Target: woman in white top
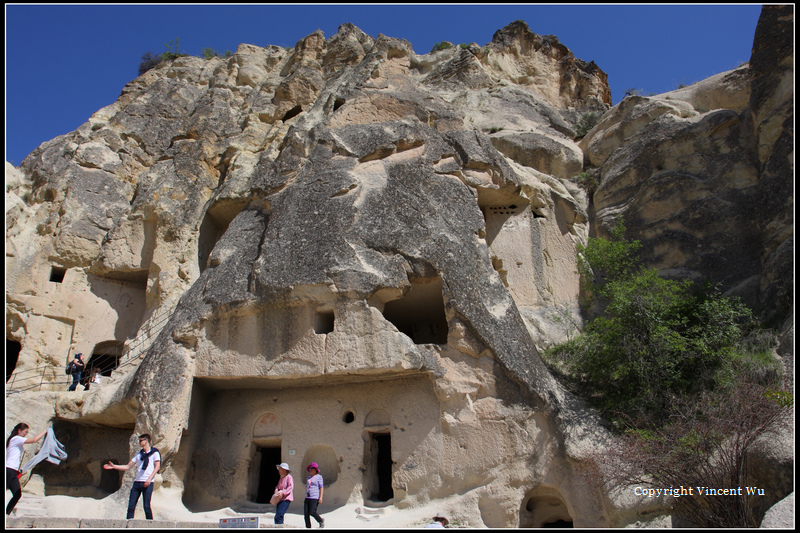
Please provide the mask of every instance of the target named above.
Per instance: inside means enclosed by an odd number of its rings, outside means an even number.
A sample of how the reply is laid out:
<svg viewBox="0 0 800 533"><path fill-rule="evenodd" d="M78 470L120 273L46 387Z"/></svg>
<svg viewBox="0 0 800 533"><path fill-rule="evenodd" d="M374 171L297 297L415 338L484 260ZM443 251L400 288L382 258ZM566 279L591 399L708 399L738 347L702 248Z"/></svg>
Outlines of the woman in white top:
<svg viewBox="0 0 800 533"><path fill-rule="evenodd" d="M7 487L12 493L12 497L7 506L6 513L9 516L21 497L21 487L19 481L19 472L21 465L24 444L36 443L44 437L46 430L32 438L27 438L29 431L29 426L24 423L18 423L13 429L7 441L6 465L7 483Z"/></svg>

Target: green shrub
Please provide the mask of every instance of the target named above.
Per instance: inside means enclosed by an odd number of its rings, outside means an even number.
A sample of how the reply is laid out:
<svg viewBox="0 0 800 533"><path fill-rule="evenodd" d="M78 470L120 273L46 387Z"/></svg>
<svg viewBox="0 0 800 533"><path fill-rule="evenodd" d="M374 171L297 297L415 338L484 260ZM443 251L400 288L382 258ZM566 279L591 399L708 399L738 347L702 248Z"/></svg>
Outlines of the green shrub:
<svg viewBox="0 0 800 533"><path fill-rule="evenodd" d="M581 117L575 125L575 130L577 138L583 137L599 122L602 115L597 112L586 112L581 115Z"/></svg>
<svg viewBox="0 0 800 533"><path fill-rule="evenodd" d="M584 171L577 175L573 177L573 180L583 189L589 194L593 194L596 190L599 185L597 178L592 173Z"/></svg>
<svg viewBox="0 0 800 533"><path fill-rule="evenodd" d="M432 47L431 52L448 49L453 47L453 44L449 42L443 41L445 42L438 42Z"/></svg>
<svg viewBox="0 0 800 533"><path fill-rule="evenodd" d="M584 290L604 308L602 314L590 321L580 337L544 352L545 360L579 393L591 400L607 417L616 422L628 417L645 421L647 425L657 426L662 423L669 404L676 398L686 398L701 392L729 387L743 374L758 375L766 381L778 376L776 366L767 359L771 354L771 338L746 335L756 331L751 313L737 298L724 298L714 286L699 287L690 280L669 280L660 278L656 270L643 268L638 256L640 242L624 240L625 225L619 220L609 240L590 238L587 246L579 248L579 266Z"/></svg>
<svg viewBox="0 0 800 533"><path fill-rule="evenodd" d="M228 58L233 56L233 52L226 50L222 56L213 48L208 47L202 49L201 54L204 59L209 60L215 57L221 57Z"/></svg>

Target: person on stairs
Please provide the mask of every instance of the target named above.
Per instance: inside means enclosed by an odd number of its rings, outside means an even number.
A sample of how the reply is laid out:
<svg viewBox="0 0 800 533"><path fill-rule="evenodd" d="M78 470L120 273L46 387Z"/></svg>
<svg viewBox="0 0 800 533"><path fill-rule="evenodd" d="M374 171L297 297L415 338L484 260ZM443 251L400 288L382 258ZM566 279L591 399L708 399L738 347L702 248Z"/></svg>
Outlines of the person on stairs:
<svg viewBox="0 0 800 533"><path fill-rule="evenodd" d="M29 426L24 423L18 423L13 429L7 441L6 466L6 471L7 489L12 491L12 497L7 506L5 514L10 515L16 505L21 498L21 487L19 480L22 458L24 452L23 448L25 444L29 444L36 443L44 437L47 431L43 431L35 437L28 438Z"/></svg>

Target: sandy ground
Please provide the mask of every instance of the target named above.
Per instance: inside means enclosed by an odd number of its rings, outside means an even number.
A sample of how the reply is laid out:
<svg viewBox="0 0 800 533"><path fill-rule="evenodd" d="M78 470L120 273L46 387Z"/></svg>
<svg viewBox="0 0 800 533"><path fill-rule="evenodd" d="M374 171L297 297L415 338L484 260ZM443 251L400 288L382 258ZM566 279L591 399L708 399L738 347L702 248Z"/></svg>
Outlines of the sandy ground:
<svg viewBox="0 0 800 533"><path fill-rule="evenodd" d="M350 504L332 509L323 503L319 510L327 529L384 529L421 528L430 523L433 516L439 512L446 512L448 506L439 501L430 506L410 509L398 509L393 506L381 508L371 508L360 505ZM15 516L25 515L27 498L28 505L38 508L36 514L51 517L66 517L124 519L127 505L127 495L119 493L100 499L64 496L36 496L23 490L22 500L16 505L20 513L15 512ZM209 512L192 512L184 506L179 492L164 489L154 492L152 506L155 520L168 520L217 523L222 518L246 517L259 516L261 524L273 524L274 507L268 506L269 512L261 514L254 512L236 512L229 507ZM303 501L293 501L283 523L288 527L304 528ZM141 500L136 509L135 519L144 519ZM316 521L312 518L312 528L318 528ZM6 503L10 498L10 492L6 490Z"/></svg>

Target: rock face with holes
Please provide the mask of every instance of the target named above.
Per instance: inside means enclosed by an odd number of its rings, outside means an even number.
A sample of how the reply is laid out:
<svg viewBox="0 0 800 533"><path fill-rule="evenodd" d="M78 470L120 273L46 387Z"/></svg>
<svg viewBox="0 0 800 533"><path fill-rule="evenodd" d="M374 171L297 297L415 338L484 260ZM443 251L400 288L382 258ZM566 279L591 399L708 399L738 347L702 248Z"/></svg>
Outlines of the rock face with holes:
<svg viewBox="0 0 800 533"><path fill-rule="evenodd" d="M7 334L18 354L13 380L34 385L41 365L47 362L43 392L23 392L11 400L6 420L25 417L24 398L37 398L35 421L58 420L74 447L102 432L112 449L124 449L126 432L151 432L165 459L157 490L177 492L187 509L202 510L267 502L277 481L276 463L289 462L300 501L305 464L318 462L326 483L325 504L393 505L399 509L445 501L459 522L478 527L537 526L566 523L589 527L623 525L664 508L614 495L583 480L586 457L604 443L605 432L594 414L560 388L539 359L538 350L564 339L579 322L576 244L585 242L596 209L603 224L622 204L654 225L667 209L635 211L647 164L671 157L670 144L636 139L663 115L688 119L658 135L684 135L677 150L716 154L735 169L705 176L701 158L670 178L701 184L696 196L732 183L744 190L760 175L757 166L731 144L747 101L744 71L735 71L686 96L623 100L579 145L574 126L587 112L606 112L611 102L605 74L595 65L575 58L556 38L535 35L520 21L496 32L492 44L447 48L418 56L405 40L369 36L350 24L328 39L316 31L290 49L242 45L230 59L180 58L154 68L127 85L117 102L95 113L79 130L41 145L16 169L7 165ZM79 350L106 379L87 393L66 393L62 367ZM52 472L43 480L65 494L94 495L121 481L85 474L86 494ZM585 169L584 159L602 171L603 181L593 199L571 179ZM663 264L677 267L675 245L665 244ZM99 453L80 454L90 474Z"/></svg>

